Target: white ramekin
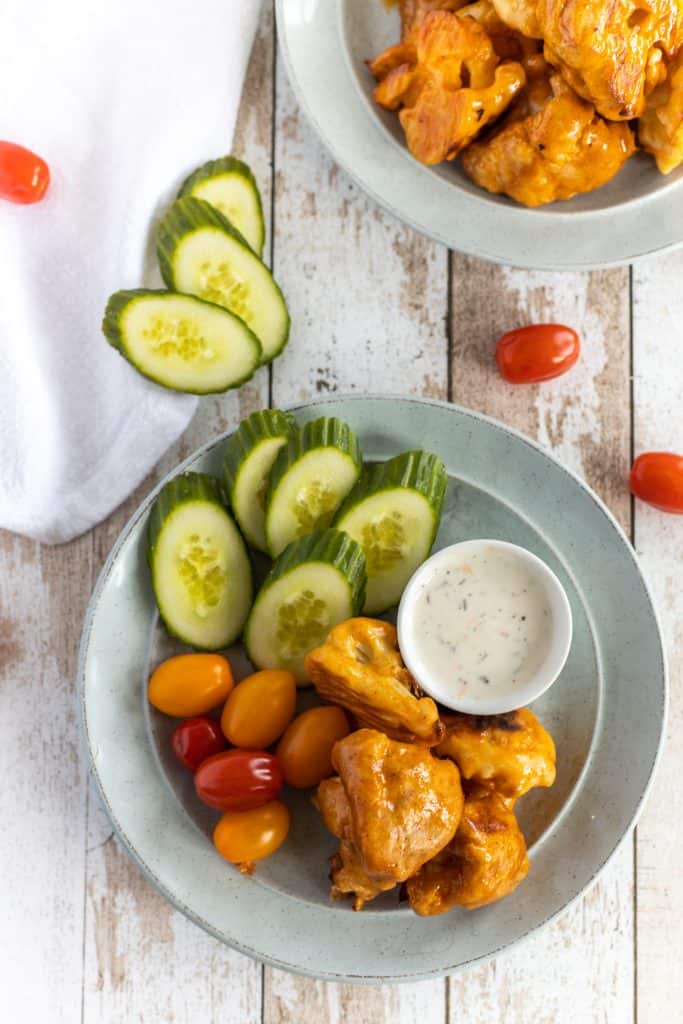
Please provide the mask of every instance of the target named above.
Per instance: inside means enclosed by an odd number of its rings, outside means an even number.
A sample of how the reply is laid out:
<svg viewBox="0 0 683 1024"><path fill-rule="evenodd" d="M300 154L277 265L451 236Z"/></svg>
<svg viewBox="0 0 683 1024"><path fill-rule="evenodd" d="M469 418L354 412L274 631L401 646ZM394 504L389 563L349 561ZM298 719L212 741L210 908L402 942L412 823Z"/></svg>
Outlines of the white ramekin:
<svg viewBox="0 0 683 1024"><path fill-rule="evenodd" d="M403 593L398 612L397 624L399 645L404 662L422 689L442 705L464 713L489 715L505 713L529 704L543 694L558 678L567 659L572 639L572 617L570 605L565 591L554 572L538 557L520 546L499 540L479 539L466 541L441 549L424 562L412 576ZM551 638L547 656L535 674L508 694L486 697L453 696L441 682L433 678L421 660L419 651L411 640L411 619L421 586L425 581L441 564L449 562L454 551L473 553L485 547L503 549L518 559L543 587L552 615Z"/></svg>

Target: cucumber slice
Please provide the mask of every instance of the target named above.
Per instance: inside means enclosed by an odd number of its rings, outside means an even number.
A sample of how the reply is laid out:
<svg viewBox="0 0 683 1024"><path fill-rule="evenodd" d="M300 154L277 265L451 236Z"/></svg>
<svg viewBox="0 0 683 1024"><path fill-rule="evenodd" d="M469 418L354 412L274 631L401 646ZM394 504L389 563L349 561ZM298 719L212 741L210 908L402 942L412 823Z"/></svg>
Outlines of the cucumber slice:
<svg viewBox="0 0 683 1024"><path fill-rule="evenodd" d="M193 647L212 650L229 646L239 635L249 612L252 595L252 573L244 542L231 517L221 502L219 482L206 474L188 473L172 479L161 491L150 514L148 529L148 556L155 596L161 617L170 633Z"/></svg>
<svg viewBox="0 0 683 1024"><path fill-rule="evenodd" d="M105 311L102 329L107 341L143 375L167 388L197 394L223 392L248 380L260 364L262 351L258 338L241 319L223 308L191 296L161 291L139 289L115 292L110 298Z"/></svg>
<svg viewBox="0 0 683 1024"><path fill-rule="evenodd" d="M288 338L290 321L284 298L267 267L256 255L242 236L223 216L206 201L187 196L175 201L161 222L157 242L157 251L162 277L169 288L196 296L224 307L243 319L260 340L263 351L262 362L269 362L283 350Z"/></svg>
<svg viewBox="0 0 683 1024"><path fill-rule="evenodd" d="M263 410L253 414L242 422L237 430L228 441L224 451L223 474L225 486L233 512L243 534L250 545L261 551L267 551L265 532L265 499L271 469L278 453L297 428L292 415L275 410Z"/></svg>
<svg viewBox="0 0 683 1024"><path fill-rule="evenodd" d="M338 508L360 475L361 457L357 439L347 424L337 419L324 417L306 424L303 429L292 437L278 455L273 466L266 500L265 529L268 550L273 557L278 556L290 542L313 531L329 526Z"/></svg>
<svg viewBox="0 0 683 1024"><path fill-rule="evenodd" d="M360 479L346 499L334 521L335 527L346 532L362 546L365 554L368 580L364 613L376 615L397 604L410 577L429 554L438 528L447 482L446 467L436 455L422 451L408 451L385 462L366 467Z"/></svg>
<svg viewBox="0 0 683 1024"><path fill-rule="evenodd" d="M179 192L179 197L190 195L208 202L235 226L259 257L262 253L265 237L265 227L261 199L254 175L247 164L232 156L228 156L207 162L198 168L185 180Z"/></svg>
<svg viewBox="0 0 683 1024"><path fill-rule="evenodd" d="M244 639L248 656L257 668L286 668L294 674L298 684L307 683L304 664L306 654L323 641L333 626L358 614L364 599L365 573L363 552L359 545L344 533L331 529L313 533L290 544L276 561L258 593L245 628Z"/></svg>

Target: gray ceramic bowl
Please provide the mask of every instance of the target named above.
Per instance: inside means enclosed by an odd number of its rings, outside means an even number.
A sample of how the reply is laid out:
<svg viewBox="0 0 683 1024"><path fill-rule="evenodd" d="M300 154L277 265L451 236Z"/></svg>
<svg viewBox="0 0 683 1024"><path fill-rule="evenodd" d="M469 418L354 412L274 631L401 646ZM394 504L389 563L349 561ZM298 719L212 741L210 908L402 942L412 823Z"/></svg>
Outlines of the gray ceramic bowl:
<svg viewBox="0 0 683 1024"><path fill-rule="evenodd" d="M417 917L391 892L355 915L346 903L328 902L328 859L335 845L305 793L287 793L294 825L285 845L248 879L217 856L209 838L217 816L195 799L191 779L170 756L169 737L174 722L150 710L144 693L150 668L179 648L160 628L145 560L145 520L159 487L148 496L120 535L96 586L84 625L79 669L84 732L94 778L120 841L159 890L188 917L230 945L275 965L330 979L360 981L411 980L444 974L508 948L560 913L596 878L634 822L652 778L665 718L666 676L661 640L653 606L630 545L603 504L575 477L539 447L494 421L452 405L408 399L351 397L318 401L293 409L300 423L324 414L343 417L357 430L366 458L385 458L419 445L441 454L450 477L437 548L478 535L508 540L534 551L558 575L572 606L574 634L570 655L558 681L533 707L554 736L558 751L558 777L553 789L534 791L518 804L520 822L530 845L532 867L528 878L511 897L471 914L457 909L432 920ZM219 472L223 438L218 438L178 467ZM234 652L239 675L249 671L243 655Z"/></svg>
<svg viewBox="0 0 683 1024"><path fill-rule="evenodd" d="M340 164L381 204L417 229L457 250L499 262L550 269L585 268L626 263L640 256L683 243L683 167L665 177L658 172L653 160L642 153L632 158L613 181L597 191L536 209L527 209L504 197L489 195L470 182L457 162L427 168L409 155L395 114L379 109L372 99L373 79L364 63L399 38L398 10L388 8L379 0L276 0L279 40L292 83L317 132Z"/></svg>

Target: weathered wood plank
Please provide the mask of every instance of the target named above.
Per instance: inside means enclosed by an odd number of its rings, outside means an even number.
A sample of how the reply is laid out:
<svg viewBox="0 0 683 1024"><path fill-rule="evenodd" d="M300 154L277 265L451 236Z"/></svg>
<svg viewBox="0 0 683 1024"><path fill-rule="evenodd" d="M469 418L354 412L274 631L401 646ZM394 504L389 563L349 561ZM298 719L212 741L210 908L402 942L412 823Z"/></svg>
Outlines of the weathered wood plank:
<svg viewBox="0 0 683 1024"><path fill-rule="evenodd" d="M630 452L628 272L616 271L582 274L532 273L487 265L457 255L453 272L453 400L490 414L538 439L584 476L628 529L630 504L624 484ZM627 843L599 883L566 915L516 951L504 955L491 964L450 979L450 1024L496 1024L503 1019L509 1024L565 1024L602 1020L617 1024L631 1019L633 999L633 880L631 847ZM511 387L499 377L493 357L495 342L502 332L528 322L567 322L580 331L583 341L583 358L572 374L541 386Z"/></svg>
<svg viewBox="0 0 683 1024"><path fill-rule="evenodd" d="M680 869L681 827L683 808L680 780L683 769L683 753L680 742L683 726L683 524L678 517L668 516L637 501L635 505L635 543L658 606L668 652L671 687L666 747L654 787L637 830L637 1020L642 1024L675 1019L683 1002L683 980L674 951L683 947L683 924L680 911L683 904L683 876ZM683 268L682 252L647 261L634 268L634 344L635 451L664 450L683 452L683 418L681 411L683 368L680 346L683 298L677 285Z"/></svg>
<svg viewBox="0 0 683 1024"><path fill-rule="evenodd" d="M89 803L89 834L86 873L86 937L84 967L84 1022L115 1024L153 1020L192 1024L197 1020L236 1024L257 1024L261 1019L261 966L215 941L171 908L133 865L111 834L111 828L92 791ZM268 402L268 373L265 369L237 393L204 398L189 429L134 495L110 520L96 531L94 561L98 570L127 517L157 479L200 445ZM268 233L270 229L271 152L273 31L270 5L266 5L249 69L233 150L252 166L262 192Z"/></svg>
<svg viewBox="0 0 683 1024"><path fill-rule="evenodd" d="M277 75L276 136L275 268L291 309L293 329L291 346L273 368L273 400L276 405L339 391L411 393L447 397L447 371L445 318L447 309L447 260L445 250L430 243L379 210L324 154L295 101L281 68ZM303 1020L321 1024L403 1022L441 1023L445 1017L444 982L374 989L316 982L265 969L264 1024L300 1024Z"/></svg>
<svg viewBox="0 0 683 1024"><path fill-rule="evenodd" d="M444 985L441 981L389 986L359 986L327 983L301 978L286 972L265 969L264 1024L327 1024L332 1021L341 1024L414 1024L423 1022L441 1024L445 1018L445 1002Z"/></svg>
<svg viewBox="0 0 683 1024"><path fill-rule="evenodd" d="M0 986L5 1017L18 1019L29 1014L36 1020L70 1024L80 1018L83 929L83 893L86 777L81 758L75 686L78 636L88 598L91 569L91 537L85 537L57 549L42 548L32 541L4 533L0 537L0 719L2 726L0 769L4 782L0 789L2 908L0 915Z"/></svg>

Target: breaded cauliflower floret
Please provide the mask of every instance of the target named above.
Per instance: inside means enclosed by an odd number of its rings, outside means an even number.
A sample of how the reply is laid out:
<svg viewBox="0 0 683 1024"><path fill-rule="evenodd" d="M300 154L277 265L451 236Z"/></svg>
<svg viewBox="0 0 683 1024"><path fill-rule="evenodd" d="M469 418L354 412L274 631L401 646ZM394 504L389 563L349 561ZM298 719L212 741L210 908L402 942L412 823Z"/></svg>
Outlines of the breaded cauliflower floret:
<svg viewBox="0 0 683 1024"><path fill-rule="evenodd" d="M442 850L455 834L463 811L463 796L458 769L452 761L436 758L424 747L396 742L376 730L362 729L341 740L333 747L332 762L340 778L324 780L318 788L318 802L325 824L340 840L339 851L332 860L333 897L354 893L354 909L359 910L366 901L406 880Z"/></svg>
<svg viewBox="0 0 683 1024"><path fill-rule="evenodd" d="M664 174L668 174L683 162L683 49L670 65L665 80L655 88L649 97L646 109L638 124L638 137L643 148L654 155L659 170Z"/></svg>
<svg viewBox="0 0 683 1024"><path fill-rule="evenodd" d="M306 658L306 673L322 698L349 711L360 724L384 732L394 739L434 745L444 737L444 727L440 721L437 706L431 698L416 695L416 683L404 664L399 650L396 629L391 623L357 616L334 627L323 644L309 653Z"/></svg>
<svg viewBox="0 0 683 1024"><path fill-rule="evenodd" d="M498 15L506 25L532 39L539 39L543 37L537 15L537 0L493 0L493 5Z"/></svg>
<svg viewBox="0 0 683 1024"><path fill-rule="evenodd" d="M524 838L513 812L494 790L478 786L466 796L462 817L454 839L407 881L407 894L412 909L421 916L431 916L442 913L457 904L472 910L496 901L511 893L525 877L529 869L529 862Z"/></svg>
<svg viewBox="0 0 683 1024"><path fill-rule="evenodd" d="M487 716L475 716L459 713L446 714L441 718L446 727L446 736L436 749L437 755L453 758L465 780L493 787L510 807L522 796L534 788L553 786L556 773L556 754L553 739L529 708L522 708L506 714Z"/></svg>
<svg viewBox="0 0 683 1024"><path fill-rule="evenodd" d="M379 82L374 94L376 101L385 108L400 111L399 117L411 153L423 163L432 164L454 159L486 125L495 119L507 108L523 86L526 78L522 65L517 62L501 63L485 30L473 18L460 17L450 12L437 11L428 15L402 43L388 49L371 62L370 69Z"/></svg>
<svg viewBox="0 0 683 1024"><path fill-rule="evenodd" d="M531 38L512 27L501 17L495 5L489 0L475 0L459 9L457 13L460 18L468 17L477 21L488 34L495 52L501 60L511 60L520 62L527 73L537 65L539 61L545 64L542 55L543 42L537 38Z"/></svg>
<svg viewBox="0 0 683 1024"><path fill-rule="evenodd" d="M537 11L548 61L559 68L568 84L581 96L592 103L603 117L613 120L628 120L641 115L645 108L646 94L662 78L662 55L673 56L683 41L683 11L680 4L670 0L597 0L539 0Z"/></svg>
<svg viewBox="0 0 683 1024"><path fill-rule="evenodd" d="M402 36L403 40L433 11L456 11L467 3L467 0L399 0L399 7L401 19Z"/></svg>
<svg viewBox="0 0 683 1024"><path fill-rule="evenodd" d="M620 169L635 149L634 135L627 124L607 121L598 115L592 105L578 97L556 73L550 77L551 94L543 98L547 84L542 80L534 82L529 97L524 97L489 138L472 144L463 155L463 169L475 183L493 193L502 193L528 206L537 206L593 190L608 182Z"/></svg>

